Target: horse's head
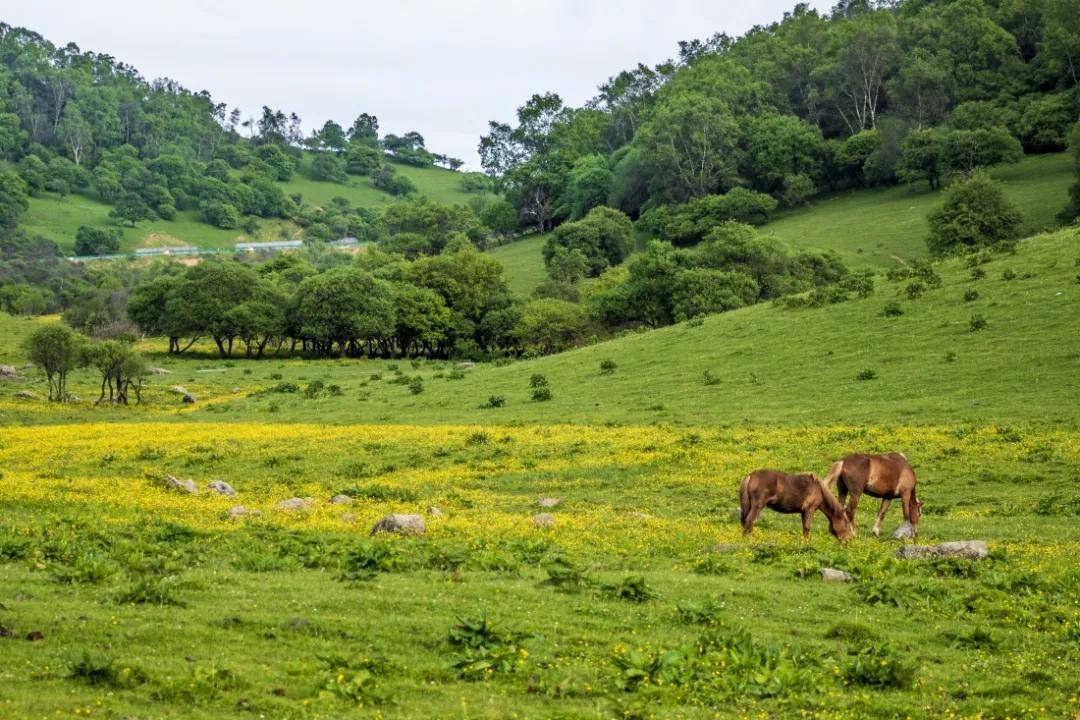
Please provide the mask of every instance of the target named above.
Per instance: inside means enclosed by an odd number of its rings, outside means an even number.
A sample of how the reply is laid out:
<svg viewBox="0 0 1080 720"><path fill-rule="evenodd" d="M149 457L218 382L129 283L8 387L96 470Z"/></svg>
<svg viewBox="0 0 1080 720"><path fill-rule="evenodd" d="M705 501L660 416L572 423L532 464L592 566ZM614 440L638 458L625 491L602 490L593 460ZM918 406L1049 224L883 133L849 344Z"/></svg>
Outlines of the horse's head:
<svg viewBox="0 0 1080 720"><path fill-rule="evenodd" d="M836 514L829 517L830 527L830 532L841 542L846 542L850 540L854 537L855 533L851 523L846 514L841 510L840 514Z"/></svg>
<svg viewBox="0 0 1080 720"><path fill-rule="evenodd" d="M912 504L910 522L913 526L918 524L921 516L921 512L924 504L922 501L916 499Z"/></svg>

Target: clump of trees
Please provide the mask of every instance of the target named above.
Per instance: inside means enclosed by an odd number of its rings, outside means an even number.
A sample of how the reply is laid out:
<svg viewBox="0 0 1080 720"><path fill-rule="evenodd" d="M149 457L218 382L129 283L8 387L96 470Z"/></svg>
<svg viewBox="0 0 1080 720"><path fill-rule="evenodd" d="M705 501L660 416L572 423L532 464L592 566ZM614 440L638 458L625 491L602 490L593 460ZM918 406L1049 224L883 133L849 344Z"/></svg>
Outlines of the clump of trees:
<svg viewBox="0 0 1080 720"><path fill-rule="evenodd" d="M101 392L97 402L128 404L130 395L134 395L136 403L140 402L142 383L149 370L144 358L132 345L130 338L105 340L95 342L60 323L54 323L36 329L25 341L25 349L30 360L43 369L47 378L50 401L66 402L72 399L68 386L68 377L71 372L81 367L92 367L101 374Z"/></svg>
<svg viewBox="0 0 1080 720"><path fill-rule="evenodd" d="M976 172L969 177L950 186L943 204L931 212L928 217L930 228L928 246L932 253L939 255L968 252L984 247L997 249L1010 247L1013 241L1019 237L1023 224L1020 210L1006 198L999 184L983 172Z"/></svg>

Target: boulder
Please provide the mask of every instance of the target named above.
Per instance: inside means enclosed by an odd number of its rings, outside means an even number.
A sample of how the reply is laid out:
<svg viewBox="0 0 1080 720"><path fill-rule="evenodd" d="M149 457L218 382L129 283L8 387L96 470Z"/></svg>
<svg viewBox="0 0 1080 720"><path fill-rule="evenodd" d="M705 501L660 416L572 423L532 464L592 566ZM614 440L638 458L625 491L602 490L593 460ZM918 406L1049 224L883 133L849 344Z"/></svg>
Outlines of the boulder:
<svg viewBox="0 0 1080 720"><path fill-rule="evenodd" d="M231 508L228 513L230 519L236 519L248 515L249 513L248 509L242 505L238 505Z"/></svg>
<svg viewBox="0 0 1080 720"><path fill-rule="evenodd" d="M214 480L207 484L207 489L220 495L232 497L236 495L236 492L230 484L222 480Z"/></svg>
<svg viewBox="0 0 1080 720"><path fill-rule="evenodd" d="M423 519L420 515L412 514L392 514L384 517L375 523L372 528L370 534L374 535L381 532L385 532L405 534L422 534L425 530L425 524Z"/></svg>
<svg viewBox="0 0 1080 720"><path fill-rule="evenodd" d="M427 509L427 514L432 517L439 518L444 517L445 514L443 512L439 507L431 505Z"/></svg>
<svg viewBox="0 0 1080 720"><path fill-rule="evenodd" d="M347 495L341 494L337 494L330 498L329 503L337 505L347 505L352 504L353 498Z"/></svg>
<svg viewBox="0 0 1080 720"><path fill-rule="evenodd" d="M905 539L914 539L916 536L916 528L905 520L894 532L891 537L898 540Z"/></svg>
<svg viewBox="0 0 1080 720"><path fill-rule="evenodd" d="M171 374L171 371L167 369L158 367L151 367L150 370L151 374L161 376L159 375L164 375Z"/></svg>
<svg viewBox="0 0 1080 720"><path fill-rule="evenodd" d="M10 365L0 365L0 377L8 378L12 378L17 377L17 372L15 367Z"/></svg>
<svg viewBox="0 0 1080 720"><path fill-rule="evenodd" d="M294 497L280 501L276 504L275 509L282 511L300 511L308 509L310 506L310 501L305 498Z"/></svg>
<svg viewBox="0 0 1080 720"><path fill-rule="evenodd" d="M853 576L849 573L844 571L832 568L821 568L821 575L823 580L833 582L850 582L853 580Z"/></svg>
<svg viewBox="0 0 1080 720"><path fill-rule="evenodd" d="M183 395L188 393L185 387L178 385L174 385L169 388L169 391L173 393Z"/></svg>
<svg viewBox="0 0 1080 720"><path fill-rule="evenodd" d="M476 366L474 362L468 361L463 361L455 364L455 369L461 370L472 369Z"/></svg>
<svg viewBox="0 0 1080 720"><path fill-rule="evenodd" d="M946 557L955 557L969 559L983 559L989 556L988 548L985 541L971 540L969 541L957 541L941 543L935 546L917 545L906 545L898 549L897 555L898 559L916 559Z"/></svg>
<svg viewBox="0 0 1080 720"><path fill-rule="evenodd" d="M547 497L543 497L538 499L537 503L540 507L545 508L554 508L561 504L562 500L561 498Z"/></svg>
<svg viewBox="0 0 1080 720"><path fill-rule="evenodd" d="M230 390L232 394L237 394L241 392L241 388L239 387L234 387Z"/></svg>
<svg viewBox="0 0 1080 720"><path fill-rule="evenodd" d="M197 402L197 398L193 395L189 393L185 393L183 396L182 401L185 404L193 404Z"/></svg>
<svg viewBox="0 0 1080 720"><path fill-rule="evenodd" d="M183 480L169 474L164 475L164 482L167 488L174 490L183 494L197 495L199 491L195 482L190 478Z"/></svg>
<svg viewBox="0 0 1080 720"><path fill-rule="evenodd" d="M31 391L27 390L23 390L16 393L15 396L17 399L28 400L36 399L37 395Z"/></svg>
<svg viewBox="0 0 1080 720"><path fill-rule="evenodd" d="M545 528L551 527L555 524L555 520L554 516L548 513L539 513L532 518L533 523L538 527Z"/></svg>

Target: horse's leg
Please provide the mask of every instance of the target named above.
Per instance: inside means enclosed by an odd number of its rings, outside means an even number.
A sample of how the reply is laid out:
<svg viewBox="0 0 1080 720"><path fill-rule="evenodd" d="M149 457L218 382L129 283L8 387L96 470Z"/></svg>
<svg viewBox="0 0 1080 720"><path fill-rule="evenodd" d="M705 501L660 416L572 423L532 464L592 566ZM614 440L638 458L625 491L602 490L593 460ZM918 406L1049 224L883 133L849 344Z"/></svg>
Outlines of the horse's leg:
<svg viewBox="0 0 1080 720"><path fill-rule="evenodd" d="M901 497L903 506L903 512L905 521L911 530L911 537L915 537L916 531L916 525L911 522L914 497L914 492L910 489L902 493Z"/></svg>
<svg viewBox="0 0 1080 720"><path fill-rule="evenodd" d="M856 513L861 494L861 490L853 487L850 492L850 496L845 511L851 524L853 534L857 533L856 517Z"/></svg>
<svg viewBox="0 0 1080 720"><path fill-rule="evenodd" d="M802 510L803 538L804 542L809 541L811 526L815 510Z"/></svg>
<svg viewBox="0 0 1080 720"><path fill-rule="evenodd" d="M880 537L881 527L884 517L893 500L889 499L882 499L881 505L873 528L873 533L875 537Z"/></svg>
<svg viewBox="0 0 1080 720"><path fill-rule="evenodd" d="M744 536L750 535L754 527L757 518L762 508L761 506L751 503L750 508L743 520L743 532Z"/></svg>

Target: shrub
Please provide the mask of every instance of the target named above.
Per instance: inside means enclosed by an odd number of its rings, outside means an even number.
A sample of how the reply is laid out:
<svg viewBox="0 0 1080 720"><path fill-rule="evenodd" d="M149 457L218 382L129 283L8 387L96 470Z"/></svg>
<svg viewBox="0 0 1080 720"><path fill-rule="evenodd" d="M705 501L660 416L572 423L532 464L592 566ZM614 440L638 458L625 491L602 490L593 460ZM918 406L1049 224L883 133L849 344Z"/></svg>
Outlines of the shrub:
<svg viewBox="0 0 1080 720"><path fill-rule="evenodd" d="M722 601L715 599L709 599L702 602L684 601L677 604L677 611L680 619L684 624L713 626L723 624L722 614L727 605Z"/></svg>
<svg viewBox="0 0 1080 720"><path fill-rule="evenodd" d="M503 407L505 404L505 398L500 395L491 395L485 404L480 407L490 409Z"/></svg>
<svg viewBox="0 0 1080 720"><path fill-rule="evenodd" d="M926 243L933 254L941 255L982 247L1008 247L1019 235L1022 228L1022 216L1019 210L1006 198L999 185L984 173L977 171L967 178L957 183L949 190L944 204L929 214L930 235Z"/></svg>
<svg viewBox="0 0 1080 720"><path fill-rule="evenodd" d="M528 655L520 643L528 637L525 633L509 632L497 628L488 617L462 617L450 630L448 640L458 650L459 658L452 666L464 680L485 680L495 675L512 673L524 666Z"/></svg>
<svg viewBox="0 0 1080 720"><path fill-rule="evenodd" d="M894 300L887 303L883 310L883 317L898 317L903 315L903 311L899 302Z"/></svg>
<svg viewBox="0 0 1080 720"><path fill-rule="evenodd" d="M546 562L544 567L547 577L541 584L553 587L563 592L576 592L592 584L593 581L583 569L571 560L560 555L557 555Z"/></svg>
<svg viewBox="0 0 1080 720"><path fill-rule="evenodd" d="M600 364L600 373L604 375L609 375L614 373L617 367L616 363L610 359L604 359Z"/></svg>
<svg viewBox="0 0 1080 720"><path fill-rule="evenodd" d="M953 351L947 351L944 356L945 363L952 363L956 361L957 357L957 353Z"/></svg>
<svg viewBox="0 0 1080 720"><path fill-rule="evenodd" d="M548 382L545 376L541 374L534 374L530 376L530 381L529 383L531 388L537 388L547 386Z"/></svg>
<svg viewBox="0 0 1080 720"><path fill-rule="evenodd" d="M905 294L909 300L914 300L920 298L924 293L926 289L926 285L922 281L915 280L908 284L905 289Z"/></svg>
<svg viewBox="0 0 1080 720"><path fill-rule="evenodd" d="M702 381L704 385L709 386L713 386L721 383L721 379L713 375L710 370L707 369L703 371Z"/></svg>
<svg viewBox="0 0 1080 720"><path fill-rule="evenodd" d="M973 289L969 289L964 292L963 299L966 302L973 302L979 298L979 292Z"/></svg>
<svg viewBox="0 0 1080 720"><path fill-rule="evenodd" d="M290 382L281 382L270 388L269 392L283 394L292 394L300 392L300 389L298 384Z"/></svg>
<svg viewBox="0 0 1080 720"><path fill-rule="evenodd" d="M916 669L914 663L907 659L897 650L886 642L875 642L860 650L844 669L844 678L850 683L872 687L887 688L909 688L913 685Z"/></svg>
<svg viewBox="0 0 1080 720"><path fill-rule="evenodd" d="M424 391L423 379L419 376L415 376L408 381L408 387L411 394L416 395L420 394Z"/></svg>
<svg viewBox="0 0 1080 720"><path fill-rule="evenodd" d="M532 392L531 395L532 400L540 402L551 400L553 396L549 387L545 386L535 387Z"/></svg>
<svg viewBox="0 0 1080 720"><path fill-rule="evenodd" d="M648 585L643 576L628 576L617 582L604 587L605 594L617 599L638 603L643 603L655 597L655 593Z"/></svg>
<svg viewBox="0 0 1080 720"><path fill-rule="evenodd" d="M980 267L973 267L969 276L972 281L975 281L984 278L986 275L986 270Z"/></svg>
<svg viewBox="0 0 1080 720"><path fill-rule="evenodd" d="M389 698L386 691L379 686L378 676L387 672L390 668L390 664L384 660L367 658L357 661L351 661L337 655L319 657L322 673L322 679L320 683L321 694L349 702L359 707L383 702Z"/></svg>
<svg viewBox="0 0 1080 720"><path fill-rule="evenodd" d="M109 658L101 656L91 655L88 651L84 651L80 658L70 664L68 677L91 685L117 689L131 688L146 683L148 679L145 673L138 667L121 665Z"/></svg>
<svg viewBox="0 0 1080 720"><path fill-rule="evenodd" d="M115 229L102 228L87 226L81 226L77 229L74 250L76 255L105 255L117 253L119 249L120 233Z"/></svg>
<svg viewBox="0 0 1080 720"><path fill-rule="evenodd" d="M973 314L970 319L969 324L971 332L974 332L986 329L988 327L988 323L985 317L980 314Z"/></svg>
<svg viewBox="0 0 1080 720"><path fill-rule="evenodd" d="M875 379L877 375L876 371L868 368L859 371L856 376L856 379L862 381L867 381Z"/></svg>
<svg viewBox="0 0 1080 720"><path fill-rule="evenodd" d="M1016 273L1011 269L1006 269L1002 274L1002 279L1006 281L1010 281L1016 278Z"/></svg>
<svg viewBox="0 0 1080 720"><path fill-rule="evenodd" d="M392 572L400 567L401 559L396 548L386 543L368 542L363 543L345 555L340 563L337 579L352 582L371 580L379 573Z"/></svg>

